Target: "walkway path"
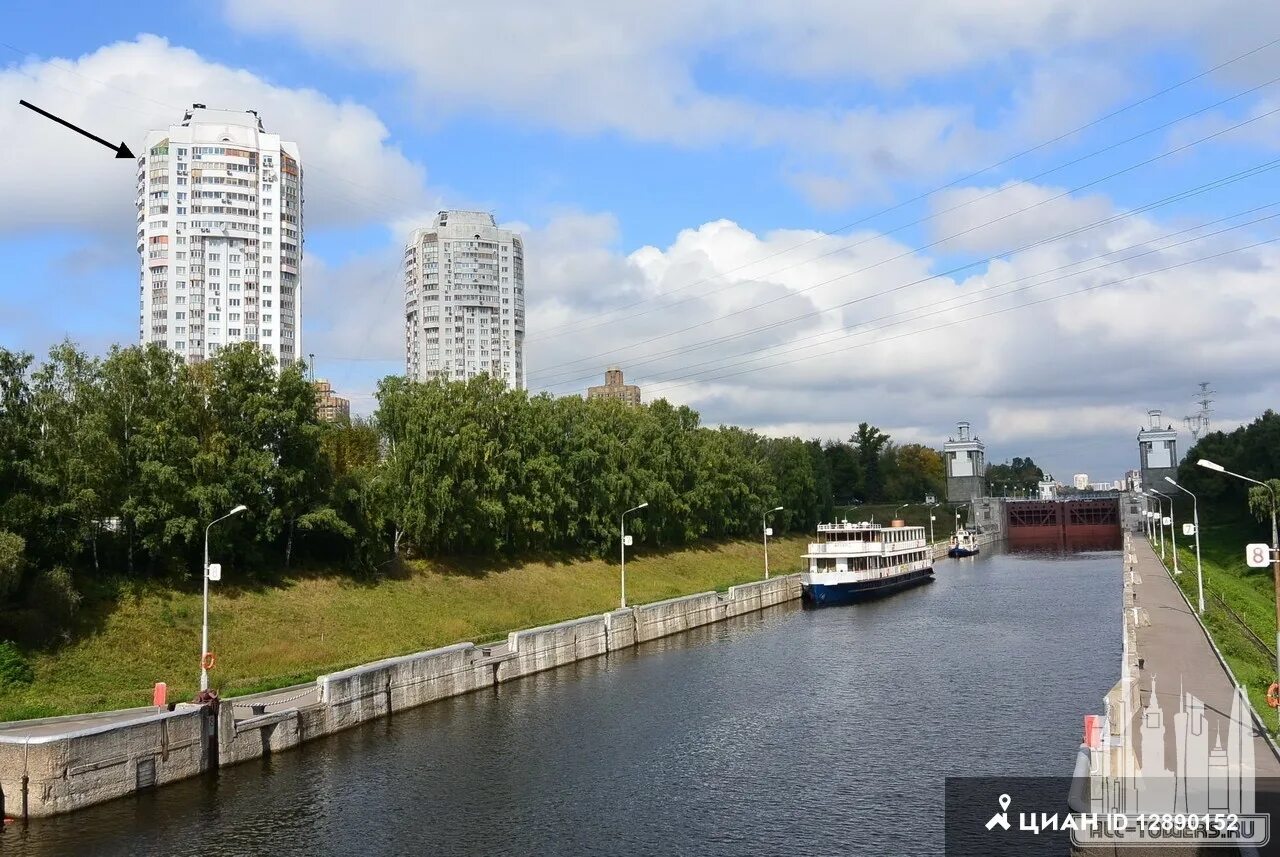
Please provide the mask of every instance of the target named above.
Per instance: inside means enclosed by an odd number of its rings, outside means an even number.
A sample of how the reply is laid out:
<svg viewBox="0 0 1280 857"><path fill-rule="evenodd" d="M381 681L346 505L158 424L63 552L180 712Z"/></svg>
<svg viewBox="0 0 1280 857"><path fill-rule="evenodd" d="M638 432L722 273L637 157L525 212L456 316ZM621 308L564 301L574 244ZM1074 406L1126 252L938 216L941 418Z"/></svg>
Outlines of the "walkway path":
<svg viewBox="0 0 1280 857"><path fill-rule="evenodd" d="M1140 709L1149 703L1152 678L1155 678L1157 701L1167 719L1180 709L1181 691L1190 692L1204 702L1211 729L1217 716L1223 719L1223 735L1231 710L1234 692L1234 684L1216 656L1196 617L1150 544L1136 535L1134 545L1140 582L1135 585L1138 606L1146 610L1151 625L1137 627L1138 651L1145 661L1140 677ZM1280 761L1265 736L1254 732L1254 760L1257 777L1280 777ZM1165 729L1166 758L1175 759L1175 729ZM1135 736L1140 749L1140 731L1135 728ZM1184 569L1182 575L1194 574L1194 569ZM1135 727L1141 715L1140 710L1135 715Z"/></svg>

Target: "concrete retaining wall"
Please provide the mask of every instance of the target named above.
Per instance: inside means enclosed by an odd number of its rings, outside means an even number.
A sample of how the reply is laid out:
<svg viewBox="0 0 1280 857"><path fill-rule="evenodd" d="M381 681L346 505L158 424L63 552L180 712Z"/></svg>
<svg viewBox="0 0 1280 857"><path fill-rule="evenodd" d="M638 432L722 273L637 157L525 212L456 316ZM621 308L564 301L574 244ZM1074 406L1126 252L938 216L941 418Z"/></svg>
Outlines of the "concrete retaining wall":
<svg viewBox="0 0 1280 857"><path fill-rule="evenodd" d="M322 676L313 683L223 701L217 713L189 705L174 712L157 712L153 707L104 715L115 722L71 732L84 716L6 724L0 736L0 781L9 815L21 815L22 774L27 773L28 814L33 817L62 813L202 772L213 765L226 766L254 759L406 709L630 647L636 644L799 599L799 574L731 587L726 593L707 592L511 633L505 642L483 647L465 643L383 660ZM28 726L28 738L15 737Z"/></svg>
<svg viewBox="0 0 1280 857"><path fill-rule="evenodd" d="M291 748L313 738L328 734L328 710L317 702L319 695L318 681L264 694L228 699L220 706L217 735L219 767L235 764ZM281 693L287 693L286 699L301 695L310 701L272 706L276 710L254 713L252 703L262 700L278 699Z"/></svg>
<svg viewBox="0 0 1280 857"><path fill-rule="evenodd" d="M29 817L42 817L74 810L147 788L183 779L203 772L211 763L214 722L212 714L197 706L182 706L179 710L158 712L153 707L137 718L74 730L40 734L40 730L61 725L39 720L28 737L0 736L0 783L5 799L4 813L12 817L24 817L24 775L26 779L25 813Z"/></svg>
<svg viewBox="0 0 1280 857"><path fill-rule="evenodd" d="M497 681L505 681L604 654L609 650L609 625L615 621L602 614L537 628L513 632L508 635L507 654L511 657L498 665Z"/></svg>
<svg viewBox="0 0 1280 857"><path fill-rule="evenodd" d="M471 643L461 643L441 648L385 660L320 677L320 704L328 710L328 731L338 731L404 709L489 686L493 683L493 670L479 663L483 658L481 650Z"/></svg>

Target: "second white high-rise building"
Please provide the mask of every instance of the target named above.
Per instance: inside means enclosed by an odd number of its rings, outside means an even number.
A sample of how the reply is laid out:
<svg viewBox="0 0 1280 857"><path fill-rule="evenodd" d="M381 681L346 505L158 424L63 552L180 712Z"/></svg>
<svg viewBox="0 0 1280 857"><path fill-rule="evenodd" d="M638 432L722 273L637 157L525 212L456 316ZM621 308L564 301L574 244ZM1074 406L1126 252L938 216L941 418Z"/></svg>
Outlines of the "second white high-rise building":
<svg viewBox="0 0 1280 857"><path fill-rule="evenodd" d="M424 381L433 379L464 380L483 373L502 379L513 388L525 387L524 344L524 263L522 239L515 232L498 227L491 213L468 211L440 211L430 228L415 229L408 241L404 256L406 340L406 373L410 379Z"/></svg>
<svg viewBox="0 0 1280 857"><path fill-rule="evenodd" d="M149 133L137 164L137 248L141 256L140 305L140 340L175 351L191 364L212 356L227 345L251 341L287 366L303 355L301 338L302 174L297 146L265 131L257 112L211 109L196 103L178 124Z"/></svg>

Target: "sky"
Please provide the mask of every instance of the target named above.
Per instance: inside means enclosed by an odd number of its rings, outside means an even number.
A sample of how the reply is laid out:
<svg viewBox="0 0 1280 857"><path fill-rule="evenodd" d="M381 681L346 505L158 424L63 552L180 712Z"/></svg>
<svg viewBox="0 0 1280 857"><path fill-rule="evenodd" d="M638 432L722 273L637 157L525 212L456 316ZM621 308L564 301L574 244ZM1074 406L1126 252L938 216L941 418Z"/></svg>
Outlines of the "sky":
<svg viewBox="0 0 1280 857"><path fill-rule="evenodd" d="M442 2L234 0L113 5L12 3L0 51L0 346L41 354L66 337L94 354L137 341L134 165L18 105L22 98L108 139L139 149L147 131L177 122L190 104L259 111L267 129L299 144L304 172L303 349L358 413L371 413L378 379L403 371L402 242L443 208L485 209L526 239L527 381L533 391L578 395L617 364L645 395L696 407L706 424L740 424L767 433L845 439L865 420L903 441L939 446L964 419L986 443L989 462L1029 456L1064 482L1080 471L1110 481L1137 464L1136 433L1153 407L1180 428L1201 380L1213 384L1215 429L1245 423L1278 401L1280 229L1280 6L1243 0L1041 0L898 0L568 2L463 4Z"/></svg>

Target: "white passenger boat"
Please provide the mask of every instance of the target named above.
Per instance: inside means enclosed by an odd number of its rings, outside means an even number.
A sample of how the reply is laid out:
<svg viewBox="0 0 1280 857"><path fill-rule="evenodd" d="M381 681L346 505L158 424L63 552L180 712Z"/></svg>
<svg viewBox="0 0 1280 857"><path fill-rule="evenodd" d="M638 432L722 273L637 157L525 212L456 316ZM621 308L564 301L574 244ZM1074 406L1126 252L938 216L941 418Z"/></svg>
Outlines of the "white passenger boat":
<svg viewBox="0 0 1280 857"><path fill-rule="evenodd" d="M924 527L903 525L902 521L893 521L889 526L846 522L818 525L817 543L811 543L804 558L808 560L808 570L801 575L802 597L810 603L820 605L849 602L882 595L913 585L930 581L933 573L931 551L926 539Z"/></svg>
<svg viewBox="0 0 1280 857"><path fill-rule="evenodd" d="M971 531L961 528L952 537L948 551L948 556L952 558L973 556L979 552L976 535Z"/></svg>

